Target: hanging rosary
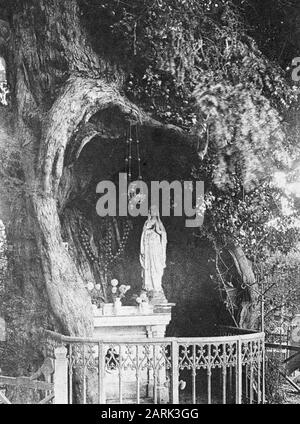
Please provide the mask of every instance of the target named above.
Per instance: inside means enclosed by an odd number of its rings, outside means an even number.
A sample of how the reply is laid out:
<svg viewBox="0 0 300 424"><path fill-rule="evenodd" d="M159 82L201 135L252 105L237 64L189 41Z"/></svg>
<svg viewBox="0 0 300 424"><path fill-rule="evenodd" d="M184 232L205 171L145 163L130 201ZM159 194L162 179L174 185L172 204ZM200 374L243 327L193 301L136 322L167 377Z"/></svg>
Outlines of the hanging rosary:
<svg viewBox="0 0 300 424"><path fill-rule="evenodd" d="M99 255L95 254L91 246L91 241L90 230L88 226L85 222L86 220L84 215L80 213L81 217L79 237L84 250L87 256L92 263L97 264L101 267L103 267L105 272L106 272L109 266L123 254L132 226L130 220L125 220L123 227L123 233L120 239L118 224L116 220L110 219L105 220L105 237L100 243ZM138 174L136 179L142 182L140 149L140 139L138 125L136 124L133 132L133 124L130 120L128 130L125 134L126 148L125 167L128 180L128 186L132 181L132 177L133 147L135 143L135 148ZM132 183L130 189L128 192L128 197L131 203L139 204L145 199L145 195L140 187L138 193L136 193L136 186ZM114 231L116 239L119 239L118 248L114 254L112 250Z"/></svg>
<svg viewBox="0 0 300 424"><path fill-rule="evenodd" d="M85 219L82 213L81 228L79 234L80 241L87 256L92 263L97 264L101 267L106 271L110 265L120 257L124 251L128 238L131 227L131 223L125 220L124 225L123 234L117 250L114 254L112 250L113 228L113 223L110 221L105 221L106 229L106 235L100 244L99 255L96 255L92 249L90 239L91 239L90 232L88 227L85 223Z"/></svg>

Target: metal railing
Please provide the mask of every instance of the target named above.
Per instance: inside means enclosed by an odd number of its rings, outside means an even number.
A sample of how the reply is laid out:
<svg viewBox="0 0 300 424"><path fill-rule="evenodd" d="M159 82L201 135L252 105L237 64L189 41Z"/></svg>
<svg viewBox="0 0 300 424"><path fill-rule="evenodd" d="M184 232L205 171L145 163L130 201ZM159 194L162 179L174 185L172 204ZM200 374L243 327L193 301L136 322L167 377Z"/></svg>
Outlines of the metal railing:
<svg viewBox="0 0 300 424"><path fill-rule="evenodd" d="M286 347L289 345L290 341L290 330L285 331L287 332L275 333L267 333L266 331L265 340L266 338L266 343L265 347L269 357L277 358L279 360L283 361L289 357L290 353L288 348Z"/></svg>
<svg viewBox="0 0 300 424"><path fill-rule="evenodd" d="M265 371L264 360L264 333L253 333L201 338L146 338L133 340L115 339L101 340L63 336L46 330L46 355L55 357L55 372L54 376L55 394L55 403L154 403L237 403L264 403L265 396L264 375Z"/></svg>
<svg viewBox="0 0 300 424"><path fill-rule="evenodd" d="M295 370L299 370L300 356L300 347L291 341L291 328L288 328L286 332L272 333L266 333L265 353L266 357L266 365L269 373L276 373L277 377L276 381L279 387L281 382L287 382L300 394L300 387L293 379Z"/></svg>

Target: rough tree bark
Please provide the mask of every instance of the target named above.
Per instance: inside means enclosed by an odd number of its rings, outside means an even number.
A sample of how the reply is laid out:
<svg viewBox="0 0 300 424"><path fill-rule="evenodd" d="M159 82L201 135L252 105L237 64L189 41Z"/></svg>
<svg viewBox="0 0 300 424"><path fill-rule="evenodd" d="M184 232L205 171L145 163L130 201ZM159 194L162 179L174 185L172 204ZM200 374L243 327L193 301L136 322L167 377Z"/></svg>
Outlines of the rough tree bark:
<svg viewBox="0 0 300 424"><path fill-rule="evenodd" d="M238 323L241 328L256 329L258 325L259 311L259 294L258 287L251 263L246 256L241 246L240 246L232 242L228 250L232 257L239 276L240 282L239 293L241 294L241 298L239 301L239 312Z"/></svg>
<svg viewBox="0 0 300 424"><path fill-rule="evenodd" d="M56 329L68 334L85 336L92 334L92 309L90 300L84 286L82 277L65 247L61 235L61 227L57 207L57 193L63 166L64 151L68 142L82 121L86 121L98 107L105 107L120 100L116 87L121 79L117 70L93 53L79 22L77 1L24 1L13 4L8 14L10 21L10 44L6 57L8 65L7 73L12 89L11 127L2 119L4 138L8 144L8 135L20 152L22 181L23 186L18 195L18 199L12 202L12 192L6 198L5 214L1 214L7 226L9 240L14 246L14 267L19 269L19 283L24 293L32 297L44 298L44 305L50 304L50 314L54 319ZM113 80L114 86L107 85ZM20 213L24 217L20 222Z"/></svg>

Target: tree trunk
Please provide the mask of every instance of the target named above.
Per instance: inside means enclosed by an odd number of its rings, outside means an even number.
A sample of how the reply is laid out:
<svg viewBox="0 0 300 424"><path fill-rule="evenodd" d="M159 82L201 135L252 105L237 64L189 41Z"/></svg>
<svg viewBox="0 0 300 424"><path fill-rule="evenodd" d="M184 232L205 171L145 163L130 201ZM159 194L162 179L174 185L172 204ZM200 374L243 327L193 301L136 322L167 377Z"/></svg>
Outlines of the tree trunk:
<svg viewBox="0 0 300 424"><path fill-rule="evenodd" d="M32 322L31 317L35 316L39 305L44 312L45 319L35 326L48 326L69 335L91 336L93 329L92 304L85 287L85 271L77 267L74 260L66 248L61 233L61 217L58 210L59 187L62 174L65 148L81 125L100 109L119 102L124 107L117 89L122 77L115 67L94 53L80 24L77 3L73 0L35 1L27 0L15 3L9 12L10 24L10 46L6 55L8 80L12 88L10 112L1 107L1 151L10 150L10 158L16 154L20 161L17 169L7 169L1 184L1 218L5 222L9 243L12 247L9 258L12 270L10 288L24 298L24 304L30 299L32 308L24 313L26 317L21 323L6 310L7 320L13 326L22 326L24 330L23 340L28 340ZM91 266L86 259L86 271ZM94 274L89 272L88 279Z"/></svg>
<svg viewBox="0 0 300 424"><path fill-rule="evenodd" d="M258 328L259 308L259 303L258 287L251 263L247 258L240 245L232 243L229 249L228 249L234 261L240 279L239 296L238 294L239 312L238 323L241 328L254 329Z"/></svg>

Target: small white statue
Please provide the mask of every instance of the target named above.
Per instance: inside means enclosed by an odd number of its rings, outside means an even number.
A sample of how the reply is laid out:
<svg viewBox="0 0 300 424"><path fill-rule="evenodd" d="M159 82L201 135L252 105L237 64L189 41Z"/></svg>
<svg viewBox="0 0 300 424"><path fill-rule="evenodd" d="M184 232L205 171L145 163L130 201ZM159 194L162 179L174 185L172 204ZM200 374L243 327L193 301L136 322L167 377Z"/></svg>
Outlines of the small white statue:
<svg viewBox="0 0 300 424"><path fill-rule="evenodd" d="M154 300L154 298L160 302L165 303L166 301L162 287L162 278L164 270L166 266L166 256L167 236L166 231L159 216L159 212L157 206L152 206L149 211L148 218L144 225L140 245L140 262L142 267L143 287L150 295L150 298Z"/></svg>

